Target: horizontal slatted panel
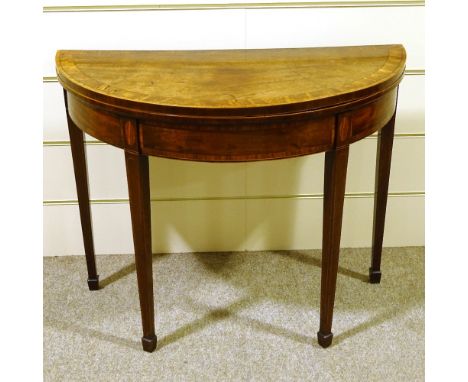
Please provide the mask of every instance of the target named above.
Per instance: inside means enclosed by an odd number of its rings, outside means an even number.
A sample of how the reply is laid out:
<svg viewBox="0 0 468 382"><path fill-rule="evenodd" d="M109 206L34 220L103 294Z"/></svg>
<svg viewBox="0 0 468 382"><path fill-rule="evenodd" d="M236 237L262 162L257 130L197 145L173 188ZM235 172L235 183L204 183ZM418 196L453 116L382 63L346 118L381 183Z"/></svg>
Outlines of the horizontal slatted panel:
<svg viewBox="0 0 468 382"><path fill-rule="evenodd" d="M290 9L247 9L196 11L78 12L45 14L44 76L55 76L54 57L56 49L217 49L403 43L408 50L408 74L400 86L396 133L390 190L395 193L416 192L422 195L424 188L424 126L424 80L423 7L343 7L339 4L330 8ZM323 154L314 156L271 162L240 164L216 164L194 163L151 158L151 194L153 199L174 200L152 202L153 251L164 251L246 250L292 248L321 248L321 198L303 199L300 195L321 195L323 183ZM91 145L87 146L89 162L91 198L107 200L120 199L121 204L93 204L94 227L97 253L133 253L129 212L125 201L128 197L123 156L119 150L105 144ZM44 200L75 200L76 197L61 86L53 81L44 83ZM369 138L352 146L346 192L358 192L366 198L346 198L342 246L369 246L372 223L373 188L376 138ZM424 197L398 196L389 198L388 220L384 246L422 245L424 241ZM77 205L45 205L44 210L44 255L83 253ZM47 5L81 5L79 0L67 4L53 1ZM102 5L119 4L103 0ZM189 201L173 201L188 197ZM420 137L401 137L416 134Z"/></svg>

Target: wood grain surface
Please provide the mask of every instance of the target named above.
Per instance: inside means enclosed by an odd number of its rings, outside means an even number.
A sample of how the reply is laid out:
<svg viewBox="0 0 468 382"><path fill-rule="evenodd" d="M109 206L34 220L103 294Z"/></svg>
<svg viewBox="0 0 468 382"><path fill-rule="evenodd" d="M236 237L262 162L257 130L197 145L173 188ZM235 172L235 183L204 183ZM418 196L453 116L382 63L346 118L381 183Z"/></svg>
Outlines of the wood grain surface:
<svg viewBox="0 0 468 382"><path fill-rule="evenodd" d="M386 89L395 84L403 73L406 56L404 48L400 45L379 45L350 47L228 50L196 51L58 51L56 55L56 69L59 80L65 88L88 99L117 107L163 113L211 115L219 112L240 115L257 115L266 111L270 113L310 110L352 101Z"/></svg>

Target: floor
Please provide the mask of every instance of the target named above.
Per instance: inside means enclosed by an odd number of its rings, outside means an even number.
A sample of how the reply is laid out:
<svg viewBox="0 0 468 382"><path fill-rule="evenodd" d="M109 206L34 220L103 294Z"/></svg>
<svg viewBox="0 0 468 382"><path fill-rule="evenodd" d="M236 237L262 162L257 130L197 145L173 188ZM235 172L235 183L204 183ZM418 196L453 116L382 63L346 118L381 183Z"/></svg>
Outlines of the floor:
<svg viewBox="0 0 468 382"><path fill-rule="evenodd" d="M44 257L44 381L51 381L391 381L424 381L424 247L384 248L381 284L368 284L367 279L370 249L342 249L335 304L333 345L326 350L318 346L316 338L319 323L320 251L283 251L181 254L162 254L153 256L155 303L158 346L154 353L142 352L140 343L141 327L135 269L132 255L103 255L96 257L102 289L92 292L87 289L85 260L83 256Z"/></svg>

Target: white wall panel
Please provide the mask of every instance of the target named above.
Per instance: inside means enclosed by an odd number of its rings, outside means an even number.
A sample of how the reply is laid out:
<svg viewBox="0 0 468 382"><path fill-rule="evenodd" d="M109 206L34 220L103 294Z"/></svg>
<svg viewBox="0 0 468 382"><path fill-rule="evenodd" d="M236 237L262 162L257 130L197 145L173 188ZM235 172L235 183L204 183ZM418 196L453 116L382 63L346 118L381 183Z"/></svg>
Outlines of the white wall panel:
<svg viewBox="0 0 468 382"><path fill-rule="evenodd" d="M394 141L392 156L391 173L389 187L390 192L411 191L416 191L420 192L425 190L425 138L400 138Z"/></svg>
<svg viewBox="0 0 468 382"><path fill-rule="evenodd" d="M152 228L153 252L230 251L240 251L245 250L244 238L245 234L245 204L243 200L200 200L196 201L170 202L152 202Z"/></svg>
<svg viewBox="0 0 468 382"><path fill-rule="evenodd" d="M396 133L425 133L425 75L406 75L400 85L398 95L398 103L395 130Z"/></svg>
<svg viewBox="0 0 468 382"><path fill-rule="evenodd" d="M91 199L117 199L128 198L125 164L123 151L110 145L89 145L86 147L89 183L90 195ZM68 146L45 146L43 151L44 155L43 160L44 167L43 174L44 179L43 186L43 196L45 200L77 200L70 145Z"/></svg>
<svg viewBox="0 0 468 382"><path fill-rule="evenodd" d="M75 49L132 50L209 49L231 49L244 47L244 10L210 10L206 11L122 12L83 12L61 13L47 13L43 15L44 33L44 76L55 76L55 52L60 49Z"/></svg>
<svg viewBox="0 0 468 382"><path fill-rule="evenodd" d="M201 163L150 157L150 178L151 198L175 198L190 197L194 198L211 197L226 197L243 195L245 191L245 164L238 163L232 164ZM90 195L91 199L123 199L128 198L125 163L123 151L110 145L86 145ZM44 167L43 196L44 200L77 200L71 153L69 144L62 146L44 146L43 151L44 155L43 159Z"/></svg>
<svg viewBox="0 0 468 382"><path fill-rule="evenodd" d="M246 195L285 195L302 194L321 193L323 190L323 176L324 154L317 154L301 157L281 160L254 162L250 163L246 166Z"/></svg>
<svg viewBox="0 0 468 382"><path fill-rule="evenodd" d="M321 248L322 218L322 199L267 199L263 200L237 200L170 202L152 202L152 226L153 252L223 251L277 249L304 249ZM98 204L92 206L92 213L96 254L133 253L130 216L128 204ZM386 228L384 242L384 246L415 246L424 245L424 197L390 197L388 203ZM71 255L84 253L77 205L44 206L44 252L45 256ZM345 201L341 247L369 247L371 242L373 198L347 198Z"/></svg>
<svg viewBox="0 0 468 382"><path fill-rule="evenodd" d="M247 206L246 227L246 239L245 246L250 250L308 249L313 248L321 248L322 242L322 199L266 199L246 201ZM384 241L384 246L415 246L424 245L424 197L390 197L388 201L388 209ZM345 198L342 234L341 247L371 247L373 203L373 198Z"/></svg>
<svg viewBox="0 0 468 382"><path fill-rule="evenodd" d="M227 164L201 163L150 157L150 185L152 198L199 198L245 196L315 194L323 192L323 175L324 153L303 157L283 160ZM92 199L119 199L128 198L124 157L122 150L106 145L87 145L87 149L90 194ZM424 191L424 139L416 137L401 137L395 139L390 184L390 192ZM44 200L76 200L76 196L70 146L45 146L44 151ZM373 192L375 175L376 138L368 138L351 145L346 192Z"/></svg>
<svg viewBox="0 0 468 382"><path fill-rule="evenodd" d="M245 163L205 163L150 157L150 178L151 196L154 198L184 198L191 197L195 198L212 197L229 197L243 195L245 194Z"/></svg>
<svg viewBox="0 0 468 382"><path fill-rule="evenodd" d="M63 92L63 89L58 82L54 81L55 82L43 82L43 141L68 141L69 139L66 116ZM97 141L94 137L86 135L85 139L88 140Z"/></svg>
<svg viewBox="0 0 468 382"><path fill-rule="evenodd" d="M76 194L71 154L69 146L48 147L46 145L43 149L43 200L71 200L77 198ZM88 168L90 167L90 163L88 163Z"/></svg>
<svg viewBox="0 0 468 382"><path fill-rule="evenodd" d="M84 254L84 250L80 222L78 205L63 205L59 206L44 206L43 219L44 228L43 233L43 247L44 255L49 256L56 256ZM92 205L92 216L95 251L98 254L114 254L133 253L133 246L130 215L129 204Z"/></svg>
<svg viewBox="0 0 468 382"><path fill-rule="evenodd" d="M46 83L43 83L43 141L51 141L53 140L58 141L69 140L63 92L62 88L58 82L50 82Z"/></svg>
<svg viewBox="0 0 468 382"><path fill-rule="evenodd" d="M277 161L269 161L250 163L246 166L246 195L289 195L323 193L324 154L308 156ZM424 139L416 137L406 138L395 138L394 145L391 178L389 187L391 192L418 191L424 190ZM365 192L373 192L374 188L376 152L377 138L367 138L352 145L350 149L346 193Z"/></svg>
<svg viewBox="0 0 468 382"><path fill-rule="evenodd" d="M372 8L325 8L293 9L246 9L246 48L264 48L324 46L363 45L403 43L407 51L407 68L417 69L424 68L424 7L376 7Z"/></svg>
<svg viewBox="0 0 468 382"><path fill-rule="evenodd" d="M244 227L245 219L244 202L236 200L222 200L220 201L160 202L152 202L151 209L153 252L221 251L244 250ZM110 254L133 253L130 213L128 203L120 204L98 204L92 205L92 216L96 254ZM49 256L84 254L80 224L78 205L62 205L58 206L44 206L44 239L44 255Z"/></svg>
<svg viewBox="0 0 468 382"><path fill-rule="evenodd" d="M424 152L425 142L424 138L416 137L399 137L394 140L392 156L392 163L389 187L389 192L400 192L423 191L425 187L424 170ZM377 138L367 138L351 145L350 150L346 191L349 192L369 192L374 190Z"/></svg>

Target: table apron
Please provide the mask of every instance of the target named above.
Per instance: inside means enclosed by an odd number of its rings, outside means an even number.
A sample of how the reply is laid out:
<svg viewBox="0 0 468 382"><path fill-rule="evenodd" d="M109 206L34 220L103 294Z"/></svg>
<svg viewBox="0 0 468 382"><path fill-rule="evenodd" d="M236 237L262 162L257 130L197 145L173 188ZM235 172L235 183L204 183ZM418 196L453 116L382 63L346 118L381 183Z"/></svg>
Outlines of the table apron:
<svg viewBox="0 0 468 382"><path fill-rule="evenodd" d="M102 141L138 154L186 160L220 162L249 161L287 158L327 151L359 140L382 128L391 118L395 111L397 98L397 86L375 100L358 105L354 104L353 109L328 114L323 111L275 116L236 118L223 117L207 119L175 116L157 116L140 120L131 117L106 110L104 106L92 104L67 91L68 109L70 117L77 126L86 133Z"/></svg>

